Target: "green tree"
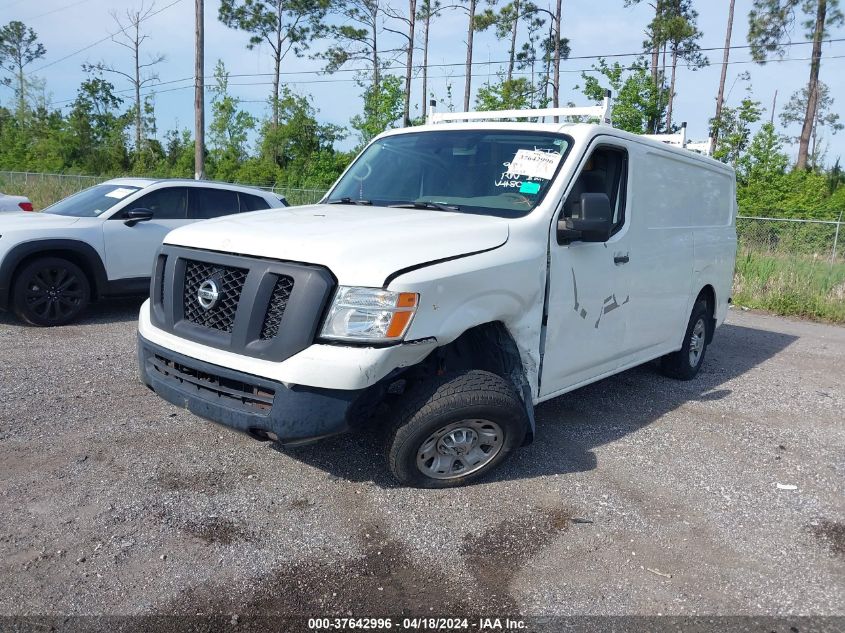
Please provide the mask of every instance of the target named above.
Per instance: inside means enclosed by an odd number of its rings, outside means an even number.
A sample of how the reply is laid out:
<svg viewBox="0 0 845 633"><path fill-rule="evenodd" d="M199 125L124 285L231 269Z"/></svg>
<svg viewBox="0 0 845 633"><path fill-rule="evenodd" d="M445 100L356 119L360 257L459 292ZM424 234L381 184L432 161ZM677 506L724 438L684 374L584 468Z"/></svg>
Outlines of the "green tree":
<svg viewBox="0 0 845 633"><path fill-rule="evenodd" d="M822 128L828 129L832 135L843 129L839 114L833 110L833 100L828 87L824 82L819 81L817 85L817 95L813 117L809 155L808 166L815 169L823 163L824 149L823 145ZM808 98L808 92L806 86L793 94L783 109L779 117L782 124L786 127L802 122L807 110ZM792 136L790 142L799 142L801 138Z"/></svg>
<svg viewBox="0 0 845 633"><path fill-rule="evenodd" d="M484 111L514 109L525 109L530 107L535 90L527 78L521 77L514 79L507 79L503 73L497 82L492 84L486 83L478 89L476 97L476 109Z"/></svg>
<svg viewBox="0 0 845 633"><path fill-rule="evenodd" d="M255 118L247 112L240 109L240 100L229 94L228 87L229 74L222 60L218 60L214 72L216 84L212 89L212 118L209 128L209 137L211 149L210 156L215 177L224 180L232 180L247 157L247 141L251 130L255 129L257 122Z"/></svg>
<svg viewBox="0 0 845 633"><path fill-rule="evenodd" d="M332 74L350 62L360 62L366 70L358 73L358 79L361 83L369 75L369 89L375 93L380 91L380 79L383 68L382 55L396 50L383 51L380 47L379 36L382 30L383 11L379 0L343 0L334 5L334 12L342 23L329 26L329 39L334 43L316 56L326 61L325 71Z"/></svg>
<svg viewBox="0 0 845 633"><path fill-rule="evenodd" d="M808 95L799 140L799 147L796 168L804 169L808 166L812 133L819 94L818 86L822 55L822 42L834 27L842 25L845 19L839 9L839 0L754 0L749 16L748 40L753 58L760 63L764 63L771 54L782 57L785 51L784 44L794 28L797 12L804 15L803 26L806 30L806 36L813 41L809 78L806 90Z"/></svg>
<svg viewBox="0 0 845 633"><path fill-rule="evenodd" d="M645 133L652 121L662 119L666 101L666 89L658 85L656 90L649 73L649 67L645 59L640 58L627 68L616 62L610 65L601 57L594 66L592 74L582 73L583 93L592 101L602 101L609 88L613 93L612 119L616 127L638 134Z"/></svg>
<svg viewBox="0 0 845 633"><path fill-rule="evenodd" d="M719 144L714 154L715 158L736 167L748 146L751 136L751 125L760 120L763 111L759 102L754 100L747 96L735 107L724 106L720 120L711 120L711 127L718 130Z"/></svg>
<svg viewBox="0 0 845 633"><path fill-rule="evenodd" d="M345 137L345 129L331 124L322 124L317 121L317 112L308 97L295 94L284 86L279 102L279 126L274 126L271 121L265 121L260 134L260 155L253 160L246 161L238 175L239 181L273 185L284 185L294 187L325 187L335 180L349 158L339 159L333 144Z"/></svg>
<svg viewBox="0 0 845 633"><path fill-rule="evenodd" d="M31 63L43 57L46 53L46 49L38 40L36 32L19 21L11 21L0 29L0 69L9 74L1 79L5 86L14 86L17 103L17 114L19 119L23 118L26 112L27 80L24 70Z"/></svg>
<svg viewBox="0 0 845 633"><path fill-rule="evenodd" d="M653 17L647 26L645 32L646 38L643 43L644 50L648 51L651 61L649 67L653 93L657 94L661 92L664 84L665 68L661 71L660 66L660 52L664 49L667 39L662 25L667 8L667 0L647 0L654 11ZM647 124L646 130L650 133L658 133L660 126L661 118L656 116L660 108L656 108L651 111L651 117ZM628 7L640 4L644 0L625 0L624 6Z"/></svg>
<svg viewBox="0 0 845 633"><path fill-rule="evenodd" d="M708 64L707 58L701 53L699 42L703 34L697 27L698 12L692 7L692 0L665 0L666 8L666 13L662 21L662 28L665 33L666 42L671 54L671 69L666 117L666 130L672 132L672 117L675 94L677 68L679 60L685 62L693 71Z"/></svg>
<svg viewBox="0 0 845 633"><path fill-rule="evenodd" d="M362 145L366 144L377 135L389 128L393 127L398 119L402 116L404 99L400 78L393 75L385 75L376 90L371 87L366 88L363 95L364 101L364 109L362 114L356 115L351 119L351 125L358 133Z"/></svg>
<svg viewBox="0 0 845 633"><path fill-rule="evenodd" d="M764 186L773 179L783 175L789 162L788 156L784 153L782 137L777 134L774 124L766 122L752 138L747 150L738 160L738 179L743 183L753 182Z"/></svg>
<svg viewBox="0 0 845 633"><path fill-rule="evenodd" d="M188 178L193 177L194 173L195 144L190 130L184 129L180 130L168 130L164 136L164 156L159 171L162 176Z"/></svg>
<svg viewBox="0 0 845 633"><path fill-rule="evenodd" d="M313 39L322 35L325 31L323 20L330 5L330 0L221 0L218 15L219 20L228 27L244 31L251 34L246 48L252 49L265 43L270 47L274 65L271 99L273 125L279 125L279 108L281 63L290 52L300 58L308 48Z"/></svg>
<svg viewBox="0 0 845 633"><path fill-rule="evenodd" d="M119 111L124 101L114 93L114 85L100 76L94 75L82 82L67 117L63 143L65 163L85 173L96 174L110 174L125 170L129 164L125 130L133 115L132 111L125 113Z"/></svg>

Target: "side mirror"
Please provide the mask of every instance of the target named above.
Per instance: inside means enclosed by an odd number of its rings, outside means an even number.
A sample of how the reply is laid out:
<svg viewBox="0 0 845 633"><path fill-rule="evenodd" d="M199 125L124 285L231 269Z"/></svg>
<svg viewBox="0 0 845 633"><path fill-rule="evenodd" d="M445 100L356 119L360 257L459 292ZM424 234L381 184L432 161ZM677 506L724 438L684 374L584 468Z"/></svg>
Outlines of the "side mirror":
<svg viewBox="0 0 845 633"><path fill-rule="evenodd" d="M603 193L582 193L580 199L580 218L568 218L560 217L558 221L557 234L558 243L562 245L575 241L594 242L604 242L609 239L612 228L612 214L609 197Z"/></svg>
<svg viewBox="0 0 845 633"><path fill-rule="evenodd" d="M148 221L153 218L153 213L150 209L144 208L135 208L130 210L123 212L122 217L126 226L132 227L139 222Z"/></svg>

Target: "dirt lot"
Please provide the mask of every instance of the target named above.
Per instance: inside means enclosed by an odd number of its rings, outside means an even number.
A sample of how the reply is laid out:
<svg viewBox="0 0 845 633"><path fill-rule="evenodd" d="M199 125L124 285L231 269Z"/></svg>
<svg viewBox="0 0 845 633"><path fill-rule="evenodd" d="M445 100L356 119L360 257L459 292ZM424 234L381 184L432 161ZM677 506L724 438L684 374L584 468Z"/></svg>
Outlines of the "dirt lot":
<svg viewBox="0 0 845 633"><path fill-rule="evenodd" d="M845 614L845 329L733 311L711 347L701 377L687 384L665 379L651 366L639 368L539 406L537 413L538 439L488 482L459 490L427 491L398 488L387 478L378 445L366 436L348 436L286 453L196 418L161 401L135 381L135 322L139 301L97 307L82 324L50 330L22 327L6 314L0 320L0 614L274 613L379 615L408 613L587 614Z"/></svg>

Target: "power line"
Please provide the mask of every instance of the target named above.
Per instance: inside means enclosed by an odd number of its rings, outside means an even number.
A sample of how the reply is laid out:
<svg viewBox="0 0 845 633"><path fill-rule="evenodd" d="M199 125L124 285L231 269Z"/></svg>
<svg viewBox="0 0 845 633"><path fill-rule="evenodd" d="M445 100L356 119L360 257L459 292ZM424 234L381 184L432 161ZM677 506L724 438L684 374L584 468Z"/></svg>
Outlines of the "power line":
<svg viewBox="0 0 845 633"><path fill-rule="evenodd" d="M76 2L56 8L46 12L33 16L24 19L23 22L30 22L37 19L71 8L90 1L91 0L77 0Z"/></svg>
<svg viewBox="0 0 845 633"><path fill-rule="evenodd" d="M121 30L106 36L84 47L70 53L60 58L31 71L30 75L41 71L68 59L80 53L90 49L104 42L121 33ZM139 22L145 21L180 3L183 0L174 0L173 2L143 17Z"/></svg>
<svg viewBox="0 0 845 633"><path fill-rule="evenodd" d="M368 69L356 68L342 68L330 73L320 69L293 71L281 71L280 76L318 75L368 72ZM645 54L641 51L634 53L614 53L599 55L570 56L564 61L640 56ZM330 79L303 81L287 81L296 84L315 84L333 82L345 82L358 81L354 79L341 79L334 77ZM261 73L228 73L229 78L263 77L272 77L275 73L269 72ZM464 67L466 62L453 62L451 63L428 63L427 68ZM112 37L111 35L101 40L38 69L46 68ZM811 61L812 57L800 58L775 58L765 63L782 63L794 61ZM509 63L509 60L472 61L473 66L486 65L503 65ZM169 85L195 79L191 76L182 78L160 82L150 87ZM573 69L562 68L559 72L568 74L587 72L593 72L595 68ZM142 96L149 96L188 88L192 85L164 90L153 90ZM176 0L146 17L150 18L182 1ZM733 60L727 65L749 64L760 63L753 60ZM229 84L235 86L268 85L273 82L253 82L251 83ZM811 44L812 40L785 43L784 46L793 46ZM845 38L828 38L823 41L829 43L845 42ZM683 68L699 68L696 64L681 63L676 66ZM463 72L453 75L446 75L431 77L436 78L464 77ZM53 102L55 106L72 102L74 98ZM406 66L397 64L389 70L404 71ZM130 92L135 88L130 88L113 91L118 94ZM749 49L749 45L735 45L730 49ZM700 50L723 50L725 47L700 48ZM823 56L825 60L838 59L844 56ZM422 70L423 64L413 65L412 70ZM634 70L635 66L628 66L622 70ZM527 76L532 73L513 73L518 75ZM207 75L205 79L214 79L214 75ZM542 60L525 60L529 63ZM213 90L213 85L205 88Z"/></svg>
<svg viewBox="0 0 845 633"><path fill-rule="evenodd" d="M324 79L300 80L289 81L288 83L299 84L313 84L347 82L356 82L355 78L340 79L336 78L326 78ZM145 97L193 88L193 84L179 86L158 91L153 90L143 95ZM229 86L262 86L273 85L273 81L260 81L256 82L230 83ZM773 63L781 63L803 61L807 61L813 58L793 58L778 60L772 60ZM429 79L438 79L461 78L463 74L449 75L441 75L429 76ZM594 72L593 68L587 69L562 69L561 72L573 73ZM757 63L753 60L739 60L728 63L731 65L736 64L746 64ZM239 100L243 103L255 103L263 102L267 100ZM845 58L845 55L827 56L828 60ZM513 72L517 76L530 76L531 72ZM206 90L213 91L214 86L206 86ZM622 70L632 70L637 68L630 66ZM692 64L678 65L682 67L692 67Z"/></svg>
<svg viewBox="0 0 845 633"><path fill-rule="evenodd" d="M194 80L194 76L161 82L153 85L151 90L141 95L142 98L193 88L193 83L157 91L154 87ZM344 78L329 77L322 79L298 80L287 81L288 84L306 85L328 83L346 83L359 81L355 78ZM228 86L260 86L273 85L273 81L259 81L255 82L229 83ZM783 63L803 61L810 61L813 57L804 57L800 58L786 58L772 60L768 63ZM459 79L463 77L463 73L455 74L429 75L429 79ZM568 69L561 69L561 73L573 74L574 73L595 72L595 68ZM258 77L272 75L272 73L245 73L228 76L232 77ZM736 60L728 62L729 65L741 65L758 63L753 60ZM51 102L55 106L73 102L75 98ZM319 74L323 71L301 71L296 73L291 72L285 74ZM845 58L845 54L824 57L825 60L835 60ZM239 100L243 103L262 103L267 100ZM516 76L531 76L531 72L517 72L512 73ZM695 64L677 64L682 68L694 68ZM134 88L113 91L117 93L132 92ZM626 71L635 70L637 66L629 66L621 68ZM208 91L214 91L216 87L208 85L204 87ZM397 66L392 70L403 70L404 66ZM449 67L453 64L445 64ZM456 65L465 66L461 63ZM495 64L500 62L489 62Z"/></svg>
<svg viewBox="0 0 845 633"><path fill-rule="evenodd" d="M330 73L320 69L295 71L280 71L280 76L312 75L368 72L368 69L356 68L342 68ZM619 53L615 54L569 57L566 61L585 59L592 59L640 55L643 53ZM261 73L229 73L228 78L261 77L272 77L275 73L269 72ZM455 62L453 63L428 63L427 68L464 67L466 62ZM770 60L766 63L780 63L794 61L810 61L812 57L803 58L783 58ZM510 60L489 61L474 61L472 65L506 65ZM157 83L156 86L172 84L184 81L193 80L193 76ZM592 72L594 68L580 69L563 69L559 72L566 73ZM727 65L759 63L753 60L730 60ZM683 68L698 68L697 64L681 63L676 66ZM404 71L407 67L403 65L396 65L388 70ZM845 38L825 40L831 43L845 42ZM423 70L423 64L412 65L412 70ZM133 88L116 90L115 93L132 92ZM837 56L823 56L825 60L840 58ZM74 99L68 99L54 103L59 104L70 102ZM811 41L791 43L794 45L811 43ZM208 75L203 78L209 80L215 79L213 75ZM526 63L536 62L540 59L526 60ZM326 83L321 80L315 80L310 83ZM630 66L622 70L632 70L636 67ZM234 85L264 85L262 84L230 84ZM356 81L348 80L332 79L331 81ZM288 83L308 83L310 82L297 81ZM744 45L731 48L749 48ZM464 74L457 74L456 77L462 77Z"/></svg>
<svg viewBox="0 0 845 633"><path fill-rule="evenodd" d="M571 56L561 61L583 60L605 58L612 58L641 56L645 53L641 51L636 53L622 53L595 55ZM280 76L289 76L305 74L329 74L319 70L281 71ZM427 68L460 67L466 66L466 61L447 63L428 63ZM263 73L229 73L230 77L274 76L273 72ZM487 65L501 65L508 64L509 60L488 61L473 61L472 66ZM330 74L364 72L368 69L354 68L341 68ZM845 42L845 38L832 38L824 41L828 43L834 43ZM791 45L812 44L811 40L799 42L793 42L784 45ZM772 59L765 63L776 63L780 61L788 61L792 58ZM405 70L407 66L397 65L388 69L393 70ZM411 70L419 70L423 69L423 64L415 64ZM692 64L678 64L678 66L687 68L698 67ZM747 49L751 47L743 45L730 47ZM752 60L742 63L759 63ZM525 60L528 62L541 60L535 58L534 60ZM832 59L828 55L822 59ZM738 62L728 62L729 65ZM717 50L708 48L703 50ZM719 63L713 65L723 65Z"/></svg>

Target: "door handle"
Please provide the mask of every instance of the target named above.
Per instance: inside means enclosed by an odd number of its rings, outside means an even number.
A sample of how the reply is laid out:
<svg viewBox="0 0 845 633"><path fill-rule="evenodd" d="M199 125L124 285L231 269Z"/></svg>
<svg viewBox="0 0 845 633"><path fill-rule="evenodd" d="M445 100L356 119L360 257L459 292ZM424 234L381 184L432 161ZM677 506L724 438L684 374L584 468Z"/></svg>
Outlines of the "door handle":
<svg viewBox="0 0 845 633"><path fill-rule="evenodd" d="M625 264L629 262L629 256L630 255L627 254L623 255L615 255L614 258L614 263L617 265Z"/></svg>

